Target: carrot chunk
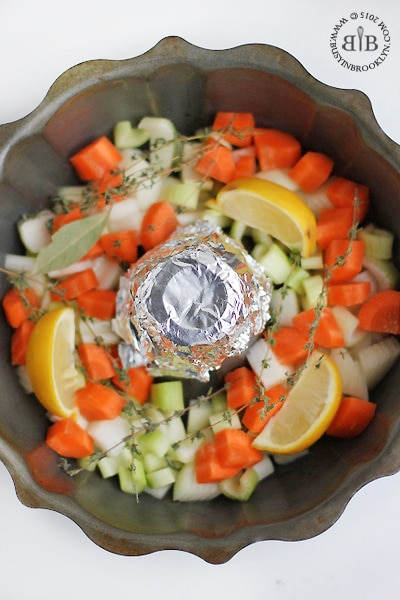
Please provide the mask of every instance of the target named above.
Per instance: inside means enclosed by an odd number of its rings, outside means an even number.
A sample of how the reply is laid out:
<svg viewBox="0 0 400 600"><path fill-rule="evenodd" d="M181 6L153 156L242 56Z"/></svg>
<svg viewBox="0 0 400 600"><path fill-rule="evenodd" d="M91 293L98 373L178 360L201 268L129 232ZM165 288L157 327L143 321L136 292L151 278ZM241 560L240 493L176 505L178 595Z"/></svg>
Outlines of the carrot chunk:
<svg viewBox="0 0 400 600"><path fill-rule="evenodd" d="M68 224L81 219L85 216L82 214L80 207L76 206L72 208L68 212L57 214L54 218L52 224L52 234L56 233L60 228Z"/></svg>
<svg viewBox="0 0 400 600"><path fill-rule="evenodd" d="M69 276L56 284L52 293L52 296L55 301L62 299L69 300L77 298L82 294L97 287L98 285L98 281L95 272L89 268Z"/></svg>
<svg viewBox="0 0 400 600"><path fill-rule="evenodd" d="M72 418L65 418L56 422L48 428L46 439L47 445L60 455L70 458L81 458L89 456L94 453L94 444L92 439L86 431Z"/></svg>
<svg viewBox="0 0 400 600"><path fill-rule="evenodd" d="M250 467L263 459L263 453L252 446L252 438L244 431L240 429L227 428L221 430L215 434L216 455L219 462L223 467L230 468L238 468L242 469Z"/></svg>
<svg viewBox="0 0 400 600"><path fill-rule="evenodd" d="M31 318L35 309L39 307L40 301L36 291L32 288L26 288L22 291L14 287L9 289L3 297L2 304L6 319L9 325L14 328L18 328L25 320Z"/></svg>
<svg viewBox="0 0 400 600"><path fill-rule="evenodd" d="M265 391L265 397L263 401L258 401L251 404L246 408L242 418L242 422L249 431L254 434L260 433L270 419L283 405L283 401L287 393L287 391L282 384L278 384Z"/></svg>
<svg viewBox="0 0 400 600"><path fill-rule="evenodd" d="M357 316L359 320L359 329L370 331L396 335L400 335L400 291L394 290L384 290L376 293L366 300L360 309Z"/></svg>
<svg viewBox="0 0 400 600"><path fill-rule="evenodd" d="M247 156L240 156L237 161L235 165L234 180L238 179L251 177L255 175L256 171L256 161L255 156L249 155Z"/></svg>
<svg viewBox="0 0 400 600"><path fill-rule="evenodd" d="M308 353L307 342L308 341L307 337L303 335L294 327L282 326L273 335L273 342L272 349L276 357L282 365L293 365L305 359Z"/></svg>
<svg viewBox="0 0 400 600"><path fill-rule="evenodd" d="M102 320L110 320L115 316L117 292L113 290L93 289L80 295L77 299L77 304L84 316L95 318Z"/></svg>
<svg viewBox="0 0 400 600"><path fill-rule="evenodd" d="M89 378L95 381L110 379L116 375L116 372L113 365L111 357L105 348L96 344L86 343L77 345L78 353L82 364Z"/></svg>
<svg viewBox="0 0 400 600"><path fill-rule="evenodd" d="M227 130L223 134L223 139L234 146L243 147L249 146L252 141L252 136L255 125L255 120L252 113L236 112L228 112L220 111L215 116L212 128L214 131Z"/></svg>
<svg viewBox="0 0 400 600"><path fill-rule="evenodd" d="M292 167L299 159L301 155L301 147L299 141L293 136L287 133L275 129L257 128L254 134L254 142L256 150L256 155L262 171L266 171L271 169L288 168Z"/></svg>
<svg viewBox="0 0 400 600"><path fill-rule="evenodd" d="M140 234L140 242L145 251L147 251L164 242L175 230L179 224L175 211L171 204L166 201L160 201L151 205L146 212L142 222Z"/></svg>
<svg viewBox="0 0 400 600"><path fill-rule="evenodd" d="M229 372L225 376L225 383L228 384L227 393L227 404L229 408L235 409L245 405L253 401L257 396L258 392L258 388L255 374L252 370L244 366L235 369Z"/></svg>
<svg viewBox="0 0 400 600"><path fill-rule="evenodd" d="M317 243L319 248L323 250L326 249L330 242L335 239L349 239L349 233L353 225L354 213L353 208L349 207L342 207L338 208L327 208L320 212L317 223Z"/></svg>
<svg viewBox="0 0 400 600"><path fill-rule="evenodd" d="M108 257L115 262L119 263L121 262L131 264L137 260L138 252L138 236L136 230L127 230L123 231L114 232L103 234L100 238L100 244Z"/></svg>
<svg viewBox="0 0 400 600"><path fill-rule="evenodd" d="M343 177L336 177L328 184L327 191L327 195L332 204L336 207L351 207L355 213L355 221L362 222L369 211L369 189L364 185L362 185Z"/></svg>
<svg viewBox="0 0 400 600"><path fill-rule="evenodd" d="M334 164L332 159L322 153L309 151L302 156L298 161L290 170L288 174L290 178L294 180L304 192L309 193L313 192L326 182L332 172Z"/></svg>
<svg viewBox="0 0 400 600"><path fill-rule="evenodd" d="M143 365L139 367L132 367L126 370L126 379L118 375L113 378L114 385L125 392L130 396L137 400L140 404L144 404L149 399L150 389L154 379Z"/></svg>
<svg viewBox="0 0 400 600"><path fill-rule="evenodd" d="M368 298L371 292L371 281L362 281L358 282L352 282L327 286L327 300L329 305L353 306L361 304Z"/></svg>
<svg viewBox="0 0 400 600"><path fill-rule="evenodd" d="M216 444L212 441L201 446L196 453L195 460L195 467L196 479L198 483L215 483L234 476L242 469L235 467L225 467L220 463L217 452Z"/></svg>
<svg viewBox="0 0 400 600"><path fill-rule="evenodd" d="M203 175L210 177L224 183L228 183L234 179L235 171L235 164L232 152L232 150L221 144L211 142L210 147L205 149L204 154L200 157L195 166L195 170Z"/></svg>
<svg viewBox="0 0 400 600"><path fill-rule="evenodd" d="M324 260L329 275L328 279L329 283L337 282L341 282L354 278L362 269L363 259L365 251L365 242L361 240L343 240L337 239L330 241L326 249Z"/></svg>
<svg viewBox="0 0 400 600"><path fill-rule="evenodd" d="M335 348L344 346L344 338L332 311L328 306L322 309L318 318L314 309L308 309L297 314L292 320L294 327L305 337L310 338L311 331L315 328L314 341L315 343L327 348Z"/></svg>
<svg viewBox="0 0 400 600"><path fill-rule="evenodd" d="M344 438L352 438L361 434L368 426L375 414L376 410L376 405L369 401L354 397L344 397L334 418L326 432L329 435Z"/></svg>
<svg viewBox="0 0 400 600"><path fill-rule="evenodd" d="M110 173L110 171L116 167L123 157L114 144L105 136L101 136L86 146L70 157L70 161L79 177L82 181L99 180Z"/></svg>
<svg viewBox="0 0 400 600"><path fill-rule="evenodd" d="M11 337L11 364L14 366L20 365L24 365L26 361L26 353L30 337L35 326L35 323L29 320L24 320L21 324L13 333Z"/></svg>
<svg viewBox="0 0 400 600"><path fill-rule="evenodd" d="M125 405L125 401L123 397L114 390L102 384L93 382L87 382L85 387L78 389L75 394L75 400L78 408L83 417L90 421L95 420L109 420L113 419L119 415Z"/></svg>

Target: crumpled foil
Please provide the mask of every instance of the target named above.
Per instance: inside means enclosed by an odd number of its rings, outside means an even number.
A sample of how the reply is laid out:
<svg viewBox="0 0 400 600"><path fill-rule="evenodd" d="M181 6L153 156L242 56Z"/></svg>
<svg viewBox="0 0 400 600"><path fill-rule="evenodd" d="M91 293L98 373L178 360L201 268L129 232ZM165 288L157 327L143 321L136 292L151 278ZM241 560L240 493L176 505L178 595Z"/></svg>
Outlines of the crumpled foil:
<svg viewBox="0 0 400 600"><path fill-rule="evenodd" d="M194 224L179 228L166 242L143 255L120 280L120 287L117 297L116 327L124 341L119 348L122 363L125 368L146 364L153 376L166 376L194 378L204 381L209 381L210 371L218 369L226 358L242 354L252 338L262 332L270 316L269 311L272 287L261 267L244 249L242 245L229 237L217 226L205 221L199 221Z"/></svg>

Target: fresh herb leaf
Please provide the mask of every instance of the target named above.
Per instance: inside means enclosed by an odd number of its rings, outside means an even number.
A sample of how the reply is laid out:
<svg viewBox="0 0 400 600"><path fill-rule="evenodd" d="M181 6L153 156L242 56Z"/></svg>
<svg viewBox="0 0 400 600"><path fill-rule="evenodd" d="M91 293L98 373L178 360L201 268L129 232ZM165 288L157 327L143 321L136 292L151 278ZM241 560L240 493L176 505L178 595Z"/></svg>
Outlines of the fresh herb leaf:
<svg viewBox="0 0 400 600"><path fill-rule="evenodd" d="M81 259L99 238L105 226L108 216L108 212L104 212L68 224L63 227L53 235L51 243L40 251L37 257L34 272L37 273L48 273L52 271L62 269Z"/></svg>

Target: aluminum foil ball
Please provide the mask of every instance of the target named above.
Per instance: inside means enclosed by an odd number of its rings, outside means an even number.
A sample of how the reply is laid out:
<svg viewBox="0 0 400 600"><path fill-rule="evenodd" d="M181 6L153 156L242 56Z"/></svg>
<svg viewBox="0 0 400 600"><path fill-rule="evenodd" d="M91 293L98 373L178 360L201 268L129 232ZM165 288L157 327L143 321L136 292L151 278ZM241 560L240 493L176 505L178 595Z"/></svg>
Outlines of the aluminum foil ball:
<svg viewBox="0 0 400 600"><path fill-rule="evenodd" d="M269 311L272 287L261 268L239 243L224 234L220 228L206 221L201 221L179 229L165 243L146 253L121 279L117 302L117 327L125 342L120 348L120 355L125 368L140 364L146 364L153 375L195 378L204 381L208 381L210 371L218 369L226 358L242 354L248 346L252 338L262 332L270 316Z"/></svg>

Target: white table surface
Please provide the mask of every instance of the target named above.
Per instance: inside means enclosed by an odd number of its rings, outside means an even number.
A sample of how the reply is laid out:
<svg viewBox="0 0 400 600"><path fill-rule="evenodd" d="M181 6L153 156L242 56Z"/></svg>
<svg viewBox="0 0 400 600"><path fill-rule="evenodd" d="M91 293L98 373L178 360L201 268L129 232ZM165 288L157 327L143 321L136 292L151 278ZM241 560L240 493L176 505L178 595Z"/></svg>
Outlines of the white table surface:
<svg viewBox="0 0 400 600"><path fill-rule="evenodd" d="M346 0L324 3L317 0L289 1L248 0L234 3L223 0L204 0L200 3L175 0L140 2L133 0L1 0L0 5L0 123L10 122L24 116L38 105L54 80L67 68L89 59L125 59L144 53L165 36L178 35L199 46L220 49L251 42L268 43L283 48L299 59L312 75L331 86L360 89L369 95L377 120L388 135L400 144L399 98L400 94L400 5L392 0L358 0L350 5ZM308 541L288 543L278 542L259 542L243 550L225 565L211 565L192 555L174 551L166 551L143 557L121 557L105 551L93 544L72 521L52 511L26 508L17 499L12 481L5 467L0 463L0 596L6 600L63 600L88 597L100 600L137 597L173 599L227 598L310 599L398 599L400 540L400 474L383 478L364 487L351 501L339 521L326 532ZM333 59L329 46L329 38L335 24L353 10L377 14L386 24L392 37L389 58L378 68L362 73L348 72Z"/></svg>

